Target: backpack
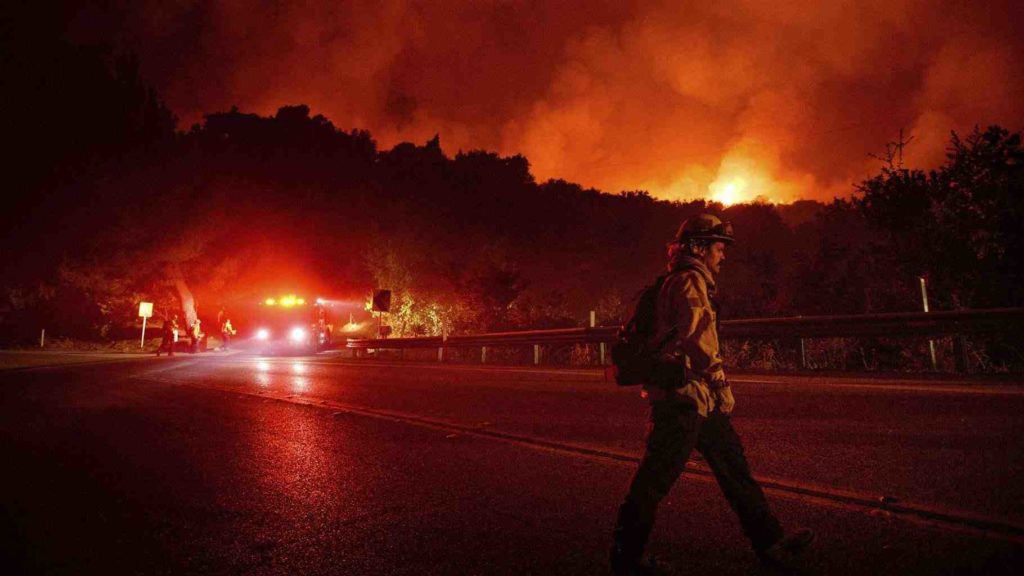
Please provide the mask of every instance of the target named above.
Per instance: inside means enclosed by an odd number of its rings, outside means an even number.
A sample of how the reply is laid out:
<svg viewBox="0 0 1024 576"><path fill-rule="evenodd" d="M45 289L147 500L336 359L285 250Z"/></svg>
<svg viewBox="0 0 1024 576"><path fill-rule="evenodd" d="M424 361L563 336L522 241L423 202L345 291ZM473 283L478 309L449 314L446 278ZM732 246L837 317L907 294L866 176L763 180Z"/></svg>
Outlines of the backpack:
<svg viewBox="0 0 1024 576"><path fill-rule="evenodd" d="M656 329L656 310L658 294L668 274L658 277L654 283L642 290L633 313L627 322L619 331L611 348L612 367L610 371L619 386L631 386L650 382L654 375L661 347L674 335L674 330L655 346L650 346L649 341Z"/></svg>

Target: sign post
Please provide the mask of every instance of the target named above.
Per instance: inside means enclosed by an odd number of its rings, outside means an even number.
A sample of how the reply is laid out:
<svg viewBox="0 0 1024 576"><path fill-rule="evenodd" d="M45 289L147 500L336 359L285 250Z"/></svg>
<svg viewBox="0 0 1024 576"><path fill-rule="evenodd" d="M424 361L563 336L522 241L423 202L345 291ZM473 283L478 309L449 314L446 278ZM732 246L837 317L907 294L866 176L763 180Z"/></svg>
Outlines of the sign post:
<svg viewBox="0 0 1024 576"><path fill-rule="evenodd" d="M140 344L140 348L144 348L145 334L147 319L153 315L153 302L140 302L139 307L139 316L143 318L142 334Z"/></svg>

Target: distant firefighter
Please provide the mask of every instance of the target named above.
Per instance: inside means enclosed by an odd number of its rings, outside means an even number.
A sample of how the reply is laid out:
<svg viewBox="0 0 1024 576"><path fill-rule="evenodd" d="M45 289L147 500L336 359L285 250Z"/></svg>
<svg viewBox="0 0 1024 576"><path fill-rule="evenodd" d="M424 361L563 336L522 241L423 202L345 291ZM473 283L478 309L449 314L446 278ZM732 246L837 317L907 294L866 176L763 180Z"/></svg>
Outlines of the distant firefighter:
<svg viewBox="0 0 1024 576"><path fill-rule="evenodd" d="M201 328L201 322L198 317L197 317L190 329L190 352L194 353L198 352L203 335Z"/></svg>
<svg viewBox="0 0 1024 576"><path fill-rule="evenodd" d="M651 404L646 450L618 512L610 558L614 575L658 574L659 566L642 556L655 520L656 508L683 471L693 448L701 453L734 511L759 560L772 567L786 567L814 538L812 530L802 529L786 534L768 504L760 486L750 472L739 437L733 428L730 417L735 401L723 368L718 335L718 308L715 301L716 279L725 256L725 246L733 243L733 227L712 214L702 214L685 220L670 246L667 273L657 281L653 332L648 337L648 347L654 351L655 364L642 389Z"/></svg>
<svg viewBox="0 0 1024 576"><path fill-rule="evenodd" d="M177 340L178 328L177 315L172 316L174 317L165 320L162 330L162 341L155 354L159 357L162 352L167 352L168 356L173 356L175 344Z"/></svg>
<svg viewBox="0 0 1024 576"><path fill-rule="evenodd" d="M236 330L232 326L230 318L226 318L221 327L221 339L222 341L221 348L225 350L229 349L229 343L232 336L236 334Z"/></svg>

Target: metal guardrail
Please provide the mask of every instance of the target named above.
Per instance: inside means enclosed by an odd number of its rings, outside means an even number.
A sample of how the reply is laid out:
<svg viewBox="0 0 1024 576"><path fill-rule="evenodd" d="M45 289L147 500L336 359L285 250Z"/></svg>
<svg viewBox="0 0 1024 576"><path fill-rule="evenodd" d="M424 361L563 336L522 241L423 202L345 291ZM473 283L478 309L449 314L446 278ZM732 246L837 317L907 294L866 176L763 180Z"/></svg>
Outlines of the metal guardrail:
<svg viewBox="0 0 1024 576"><path fill-rule="evenodd" d="M994 309L848 315L733 320L722 322L722 338L773 338L788 337L807 338L873 336L941 336L1024 330L1024 308L1002 308Z"/></svg>
<svg viewBox="0 0 1024 576"><path fill-rule="evenodd" d="M1024 308L1003 308L998 309L873 314L745 319L723 321L720 335L723 339L852 337L861 336L939 336L1024 330ZM454 348L543 345L589 343L613 343L619 326L488 333L464 336L372 339L348 339L346 348L358 350L367 349Z"/></svg>

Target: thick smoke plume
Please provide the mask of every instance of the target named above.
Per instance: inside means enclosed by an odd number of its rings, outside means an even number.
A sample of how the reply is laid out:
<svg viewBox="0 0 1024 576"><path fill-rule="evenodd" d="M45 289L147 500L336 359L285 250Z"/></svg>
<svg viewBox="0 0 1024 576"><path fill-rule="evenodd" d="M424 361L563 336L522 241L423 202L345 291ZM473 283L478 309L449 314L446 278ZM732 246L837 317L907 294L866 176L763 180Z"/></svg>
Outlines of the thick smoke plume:
<svg viewBox="0 0 1024 576"><path fill-rule="evenodd" d="M112 40L140 54L143 72L188 126L207 113L232 107L270 115L281 105L305 103L341 128L368 128L385 148L403 140L423 142L439 132L445 151L484 149L528 156L538 179L563 178L609 191L647 189L658 197L681 199L713 196L726 200L762 196L777 201L850 195L851 184L879 168L868 153L881 153L902 129L914 138L905 151L905 164L924 168L941 162L950 131L997 123L1019 131L1024 113L1024 39L1017 33L1024 21L1024 4L1010 0L976 2L867 0L856 2L722 0L718 2L638 1L555 2L358 0L346 2L139 2L113 8L78 10L68 32L81 41Z"/></svg>

